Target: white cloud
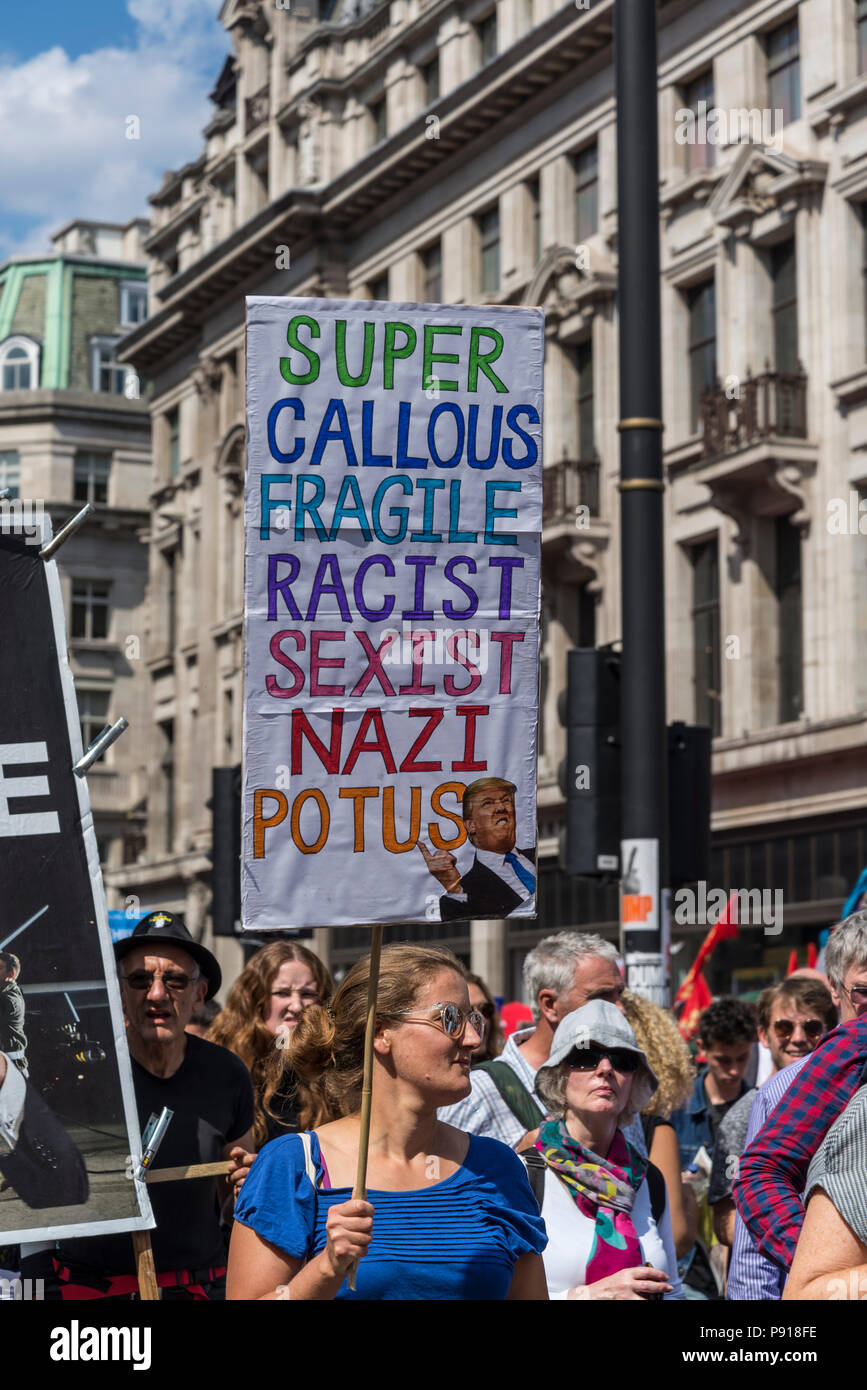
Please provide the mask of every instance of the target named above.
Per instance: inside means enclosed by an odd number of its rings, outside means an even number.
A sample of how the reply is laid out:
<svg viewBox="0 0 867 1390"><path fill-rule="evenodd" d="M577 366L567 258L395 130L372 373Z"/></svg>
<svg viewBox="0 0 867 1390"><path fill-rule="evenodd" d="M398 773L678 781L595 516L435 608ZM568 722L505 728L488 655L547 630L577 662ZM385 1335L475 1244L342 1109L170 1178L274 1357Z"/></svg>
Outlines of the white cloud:
<svg viewBox="0 0 867 1390"><path fill-rule="evenodd" d="M49 250L48 233L75 217L120 221L148 213L147 195L159 188L165 169L176 168L196 157L202 148L201 131L212 109L207 99L229 43L216 18L220 0L129 0L128 10L139 25L135 47L108 47L72 58L58 46L19 64L0 58L0 127L5 133L0 146L0 184L4 191L0 228L0 260L14 253ZM126 139L128 116L139 116L140 139Z"/></svg>

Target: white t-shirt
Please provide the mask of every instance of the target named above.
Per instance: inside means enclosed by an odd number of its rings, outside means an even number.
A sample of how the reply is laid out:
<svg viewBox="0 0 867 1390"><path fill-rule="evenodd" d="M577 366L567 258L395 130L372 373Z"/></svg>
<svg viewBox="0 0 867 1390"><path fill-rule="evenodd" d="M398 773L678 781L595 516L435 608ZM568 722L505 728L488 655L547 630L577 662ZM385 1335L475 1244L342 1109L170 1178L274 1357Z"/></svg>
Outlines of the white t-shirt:
<svg viewBox="0 0 867 1390"><path fill-rule="evenodd" d="M549 1239L543 1258L550 1298L564 1300L571 1288L583 1285L586 1281L586 1264L591 1250L594 1222L581 1212L565 1185L550 1168L546 1168L542 1213ZM667 1198L665 1211L658 1226L653 1216L646 1177L637 1193L631 1215L642 1250L642 1263L649 1262L653 1267L666 1273L673 1290L664 1296L666 1301L683 1299L683 1295L679 1279Z"/></svg>

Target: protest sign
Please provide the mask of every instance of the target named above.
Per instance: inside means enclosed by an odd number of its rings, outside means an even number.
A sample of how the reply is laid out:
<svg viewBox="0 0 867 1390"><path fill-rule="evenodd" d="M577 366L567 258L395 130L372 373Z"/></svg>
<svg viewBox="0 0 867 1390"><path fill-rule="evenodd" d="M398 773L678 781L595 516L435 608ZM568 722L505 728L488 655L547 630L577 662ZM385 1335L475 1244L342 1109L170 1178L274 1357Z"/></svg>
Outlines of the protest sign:
<svg viewBox="0 0 867 1390"><path fill-rule="evenodd" d="M140 1152L136 1107L87 784L72 771L82 746L56 562L41 558L40 548L50 537L50 524L43 516L34 535L0 525L0 864L0 1244L140 1230L154 1226L144 1185L131 1180L132 1156Z"/></svg>
<svg viewBox="0 0 867 1390"><path fill-rule="evenodd" d="M247 411L244 798L242 918L246 930L535 915L535 843L543 317L539 310L254 297L247 300Z"/></svg>

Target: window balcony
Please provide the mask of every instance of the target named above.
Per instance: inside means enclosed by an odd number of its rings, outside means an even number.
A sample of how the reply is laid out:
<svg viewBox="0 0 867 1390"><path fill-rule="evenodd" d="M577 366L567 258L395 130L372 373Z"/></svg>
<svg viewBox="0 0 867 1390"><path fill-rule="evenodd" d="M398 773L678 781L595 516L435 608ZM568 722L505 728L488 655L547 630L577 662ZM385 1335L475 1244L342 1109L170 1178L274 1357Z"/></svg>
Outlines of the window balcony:
<svg viewBox="0 0 867 1390"><path fill-rule="evenodd" d="M795 373L780 373L767 369L755 378L749 373L737 383L737 393L730 398L720 384L702 397L700 408L701 433L688 457L669 461L668 474L687 474L709 487L711 505L737 522L736 545L748 547L749 519L788 515L796 526L809 525L813 507L810 482L816 471L819 445L807 435L807 375L800 365Z"/></svg>
<svg viewBox="0 0 867 1390"><path fill-rule="evenodd" d="M599 517L600 463L598 456L590 460L576 461L563 461L543 468L543 528L561 525L565 522L574 525L577 517L577 507L585 506L590 518Z"/></svg>
<svg viewBox="0 0 867 1390"><path fill-rule="evenodd" d="M702 457L704 462L734 453L771 439L807 439L806 401L807 397L807 377L801 365L796 373L780 373L768 370L755 377L748 371L745 379L738 384L738 396L730 398L720 384L702 398L700 412L703 436Z"/></svg>

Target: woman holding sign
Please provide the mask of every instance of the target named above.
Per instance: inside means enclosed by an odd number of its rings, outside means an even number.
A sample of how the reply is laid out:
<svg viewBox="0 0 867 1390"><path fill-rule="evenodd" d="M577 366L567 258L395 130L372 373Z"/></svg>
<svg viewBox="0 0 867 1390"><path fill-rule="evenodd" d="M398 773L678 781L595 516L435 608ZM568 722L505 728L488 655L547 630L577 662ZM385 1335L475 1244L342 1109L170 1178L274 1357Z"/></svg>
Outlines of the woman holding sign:
<svg viewBox="0 0 867 1390"><path fill-rule="evenodd" d="M314 1005L305 1011L285 1052L290 1066L321 1100L324 1115L335 1117L309 1133L282 1136L268 1145L253 1163L236 1206L227 1285L229 1299L547 1299L541 1252L546 1246L545 1230L519 1158L498 1141L469 1135L437 1120L437 1109L469 1094L471 1056L484 1037L484 1019L470 1007L467 985L458 961L446 950L402 945L383 950L379 979L368 1177L369 1201L350 1200L358 1155L363 1051L370 958L357 962L337 991L330 1011ZM358 1261L357 1290L350 1290L345 1276Z"/></svg>

